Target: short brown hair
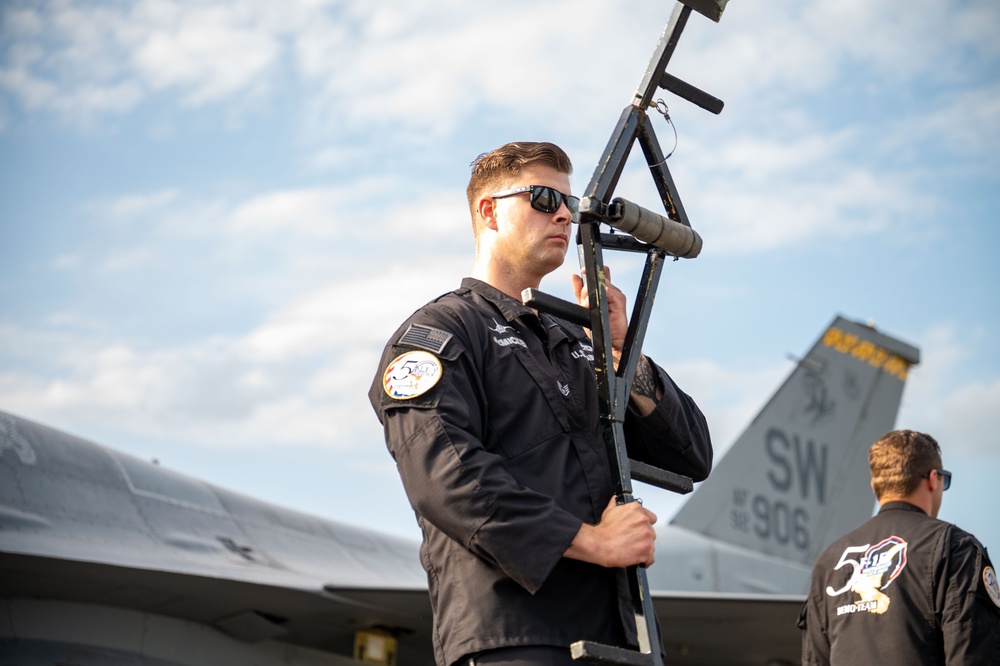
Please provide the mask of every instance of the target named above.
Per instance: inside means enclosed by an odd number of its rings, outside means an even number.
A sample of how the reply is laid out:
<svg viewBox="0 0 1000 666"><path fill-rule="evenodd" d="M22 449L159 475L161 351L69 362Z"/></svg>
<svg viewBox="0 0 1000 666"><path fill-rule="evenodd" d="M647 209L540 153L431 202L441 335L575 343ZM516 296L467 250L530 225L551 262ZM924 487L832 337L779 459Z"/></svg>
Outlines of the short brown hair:
<svg viewBox="0 0 1000 666"><path fill-rule="evenodd" d="M467 189L467 196L474 227L478 236L478 229L476 223L476 205L482 193L496 191L502 189L512 181L517 179L525 168L537 165L547 166L566 174L572 174L572 164L567 154L557 145L546 142L510 142L490 152L481 154L471 163L472 173Z"/></svg>
<svg viewBox="0 0 1000 666"><path fill-rule="evenodd" d="M934 438L924 433L910 430L894 430L884 435L870 447L868 456L873 488L878 499L885 497L906 497L916 489L921 479L931 470L941 467L940 447Z"/></svg>

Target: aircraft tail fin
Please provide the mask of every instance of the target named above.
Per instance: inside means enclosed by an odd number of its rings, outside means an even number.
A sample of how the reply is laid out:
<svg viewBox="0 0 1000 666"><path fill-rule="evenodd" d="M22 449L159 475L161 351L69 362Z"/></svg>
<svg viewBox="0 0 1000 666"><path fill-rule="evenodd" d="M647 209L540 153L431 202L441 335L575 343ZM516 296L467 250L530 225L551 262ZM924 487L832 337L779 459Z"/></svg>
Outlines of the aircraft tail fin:
<svg viewBox="0 0 1000 666"><path fill-rule="evenodd" d="M715 468L675 516L671 523L719 540L809 566L822 548L871 516L874 504L866 451L875 440L893 428L910 366L919 364L919 349L864 324L837 316Z"/></svg>

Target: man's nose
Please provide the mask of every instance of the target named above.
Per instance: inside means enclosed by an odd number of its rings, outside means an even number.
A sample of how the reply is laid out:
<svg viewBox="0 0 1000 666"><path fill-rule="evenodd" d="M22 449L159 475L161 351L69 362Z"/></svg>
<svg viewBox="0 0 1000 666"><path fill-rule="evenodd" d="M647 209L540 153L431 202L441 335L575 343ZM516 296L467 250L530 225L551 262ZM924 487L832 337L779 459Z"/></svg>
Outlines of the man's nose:
<svg viewBox="0 0 1000 666"><path fill-rule="evenodd" d="M572 211L568 207L564 200L560 205L555 214L555 222L559 224L571 224L573 217Z"/></svg>

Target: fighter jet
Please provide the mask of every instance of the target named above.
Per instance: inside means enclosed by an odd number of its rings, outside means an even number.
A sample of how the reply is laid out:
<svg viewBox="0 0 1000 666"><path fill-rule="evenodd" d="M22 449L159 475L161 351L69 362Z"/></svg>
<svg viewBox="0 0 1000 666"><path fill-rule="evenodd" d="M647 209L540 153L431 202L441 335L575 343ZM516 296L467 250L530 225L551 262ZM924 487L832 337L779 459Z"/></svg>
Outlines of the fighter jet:
<svg viewBox="0 0 1000 666"><path fill-rule="evenodd" d="M365 663L429 666L434 663L431 614L417 543L264 503L8 413L0 412L0 664L90 666L94 665L207 666L255 664L338 665ZM799 662L799 633L794 623L807 589L811 564L821 547L871 516L874 506L866 463L867 446L893 427L909 369L919 362L919 350L868 325L837 317L669 524L659 529L657 560L648 573L668 664L790 664Z"/></svg>

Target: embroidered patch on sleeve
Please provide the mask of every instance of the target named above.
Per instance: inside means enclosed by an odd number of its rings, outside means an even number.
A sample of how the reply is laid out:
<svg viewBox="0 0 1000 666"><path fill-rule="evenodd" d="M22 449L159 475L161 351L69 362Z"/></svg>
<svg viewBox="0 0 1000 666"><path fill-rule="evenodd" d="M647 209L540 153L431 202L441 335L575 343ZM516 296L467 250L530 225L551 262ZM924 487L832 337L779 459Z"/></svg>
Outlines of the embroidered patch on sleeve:
<svg viewBox="0 0 1000 666"><path fill-rule="evenodd" d="M998 583L997 575L992 566L986 566L983 571L983 579L986 590L990 598L996 606L1000 607L1000 583Z"/></svg>
<svg viewBox="0 0 1000 666"><path fill-rule="evenodd" d="M450 333L436 328L422 325L412 323L396 344L406 344L438 354L442 351L454 335Z"/></svg>
<svg viewBox="0 0 1000 666"><path fill-rule="evenodd" d="M395 358L388 366L383 376L383 387L386 394L390 397L397 400L407 400L421 395L425 393L438 383L442 374L442 366L437 357L425 351L409 351Z"/></svg>

